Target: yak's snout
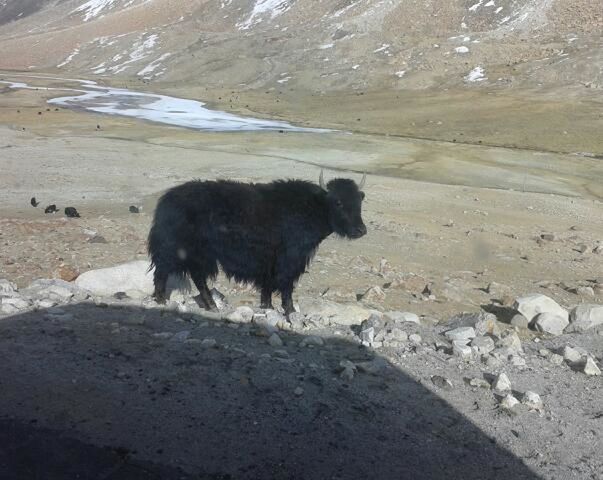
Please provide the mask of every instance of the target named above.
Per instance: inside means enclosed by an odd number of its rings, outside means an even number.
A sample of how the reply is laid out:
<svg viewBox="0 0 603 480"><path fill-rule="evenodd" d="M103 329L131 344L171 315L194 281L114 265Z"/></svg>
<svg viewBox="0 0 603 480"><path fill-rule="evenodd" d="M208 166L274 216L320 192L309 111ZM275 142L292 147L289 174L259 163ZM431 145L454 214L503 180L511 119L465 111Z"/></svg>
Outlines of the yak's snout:
<svg viewBox="0 0 603 480"><path fill-rule="evenodd" d="M350 239L357 239L362 237L367 234L367 230L366 225L362 224L359 226L355 227L349 235Z"/></svg>

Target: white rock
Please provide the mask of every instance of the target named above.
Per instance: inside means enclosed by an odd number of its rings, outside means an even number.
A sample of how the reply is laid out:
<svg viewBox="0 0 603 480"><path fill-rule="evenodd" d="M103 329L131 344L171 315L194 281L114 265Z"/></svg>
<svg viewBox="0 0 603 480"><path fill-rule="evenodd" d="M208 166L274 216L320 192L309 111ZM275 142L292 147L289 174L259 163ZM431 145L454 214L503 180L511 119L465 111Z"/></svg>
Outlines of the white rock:
<svg viewBox="0 0 603 480"><path fill-rule="evenodd" d="M453 346L452 351L453 351L453 355L457 356L465 360L470 360L473 356L473 351L470 346L466 345L465 341L452 341Z"/></svg>
<svg viewBox="0 0 603 480"><path fill-rule="evenodd" d="M549 358L550 362L554 364L555 365L561 365L563 362L563 356L562 356L558 354L552 354Z"/></svg>
<svg viewBox="0 0 603 480"><path fill-rule="evenodd" d="M572 310L570 320L571 324L567 329L568 332L583 332L592 328L603 324L603 305L587 304L582 304Z"/></svg>
<svg viewBox="0 0 603 480"><path fill-rule="evenodd" d="M308 317L314 315L318 316L334 324L346 326L359 325L362 321L367 319L371 315L371 311L357 305L342 304L322 299L313 299L300 299L300 308Z"/></svg>
<svg viewBox="0 0 603 480"><path fill-rule="evenodd" d="M507 394L502 400L500 403L501 407L507 410L512 410L516 405L520 403L513 395L509 394Z"/></svg>
<svg viewBox="0 0 603 480"><path fill-rule="evenodd" d="M25 296L37 299L47 299L62 303L66 303L75 296L78 299L84 299L88 295L74 284L58 279L40 279L34 281L26 288L21 290L21 294Z"/></svg>
<svg viewBox="0 0 603 480"><path fill-rule="evenodd" d="M494 350L495 346L494 341L491 337L482 336L478 336L473 339L470 344L471 348L479 355L483 354L487 354Z"/></svg>
<svg viewBox="0 0 603 480"><path fill-rule="evenodd" d="M0 298L0 303L3 307L8 306L14 307L12 308L17 311L24 310L30 307L30 302L23 298L19 296L12 296L10 297L4 297Z"/></svg>
<svg viewBox="0 0 603 480"><path fill-rule="evenodd" d="M359 335L360 339L363 343L370 344L374 343L375 330L372 326L361 331Z"/></svg>
<svg viewBox="0 0 603 480"><path fill-rule="evenodd" d="M536 393L532 391L526 391L523 395L521 403L527 406L531 410L537 410L539 411L543 409L543 403L540 396Z"/></svg>
<svg viewBox="0 0 603 480"><path fill-rule="evenodd" d="M562 351L561 354L564 360L569 364L573 364L581 362L583 355L576 349L569 346L565 346Z"/></svg>
<svg viewBox="0 0 603 480"><path fill-rule="evenodd" d="M6 279L0 279L0 295L10 295L17 291L17 285L12 282Z"/></svg>
<svg viewBox="0 0 603 480"><path fill-rule="evenodd" d="M75 281L76 286L98 296L111 296L118 292L126 292L131 298L142 298L153 293L154 289L153 278L153 270L149 271L150 262L143 260L126 263L112 267L88 271L81 274ZM179 279L171 276L168 280L168 292L175 290L183 290L188 292L192 292L190 282L186 279Z"/></svg>
<svg viewBox="0 0 603 480"><path fill-rule="evenodd" d="M503 333L500 338L496 342L496 346L500 348L508 349L510 353L519 352L523 352L521 341L519 337L515 331L510 330Z"/></svg>
<svg viewBox="0 0 603 480"><path fill-rule="evenodd" d="M582 368L582 372L590 376L599 376L601 375L601 371L598 367L595 361L589 356L584 364Z"/></svg>
<svg viewBox="0 0 603 480"><path fill-rule="evenodd" d="M469 342L469 340L476 337L475 329L472 327L459 327L448 331L443 334L451 341L465 341L465 344Z"/></svg>
<svg viewBox="0 0 603 480"><path fill-rule="evenodd" d="M518 312L522 314L531 322L538 314L547 313L556 314L563 318L568 319L568 312L552 299L542 294L531 294L521 297L519 297L515 300L514 307Z"/></svg>
<svg viewBox="0 0 603 480"><path fill-rule="evenodd" d="M252 308L247 306L240 306L235 309L235 312L239 314L243 319L246 322L250 322L253 318L254 312Z"/></svg>
<svg viewBox="0 0 603 480"><path fill-rule="evenodd" d="M511 384L510 380L507 375L503 372L498 375L495 379L492 385L492 389L499 391L507 391L511 390Z"/></svg>
<svg viewBox="0 0 603 480"><path fill-rule="evenodd" d="M392 320L395 322L399 322L401 323L408 322L418 324L420 324L420 320L419 316L413 313L409 312L389 311L384 314L384 318Z"/></svg>
<svg viewBox="0 0 603 480"><path fill-rule="evenodd" d="M569 320L565 317L559 315L555 313L544 312L536 316L534 325L536 330L542 332L548 333L552 335L561 335L566 327L569 325Z"/></svg>
<svg viewBox="0 0 603 480"><path fill-rule="evenodd" d="M420 344L422 340L421 336L418 334L412 334L408 336L408 340L413 343L416 344Z"/></svg>

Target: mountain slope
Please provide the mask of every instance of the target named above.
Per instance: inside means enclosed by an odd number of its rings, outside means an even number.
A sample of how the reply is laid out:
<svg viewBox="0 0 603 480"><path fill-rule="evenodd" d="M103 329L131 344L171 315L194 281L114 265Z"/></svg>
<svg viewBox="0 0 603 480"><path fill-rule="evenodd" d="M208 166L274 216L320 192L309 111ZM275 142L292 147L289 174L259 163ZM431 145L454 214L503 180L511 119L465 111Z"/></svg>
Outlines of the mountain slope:
<svg viewBox="0 0 603 480"><path fill-rule="evenodd" d="M0 4L0 68L62 72L88 77L101 76L109 80L135 78L156 82L202 83L208 87L264 88L293 86L308 90L328 90L370 88L398 88L413 89L434 87L533 86L600 88L603 84L603 9L592 0L346 0L305 2L300 0L59 0L4 0Z"/></svg>

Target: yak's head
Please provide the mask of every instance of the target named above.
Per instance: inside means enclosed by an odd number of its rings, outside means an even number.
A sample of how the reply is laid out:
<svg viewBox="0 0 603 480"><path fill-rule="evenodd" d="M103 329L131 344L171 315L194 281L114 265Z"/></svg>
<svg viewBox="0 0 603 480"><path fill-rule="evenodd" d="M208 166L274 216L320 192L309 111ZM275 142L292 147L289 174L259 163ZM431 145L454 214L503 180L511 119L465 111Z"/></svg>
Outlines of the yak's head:
<svg viewBox="0 0 603 480"><path fill-rule="evenodd" d="M339 235L352 239L356 239L363 236L367 233L367 229L361 217L361 209L365 194L361 190L364 185L366 178L366 174L358 186L353 180L345 179L334 179L330 181L325 185L322 170L319 181L320 186L326 191L329 211L329 221L334 232Z"/></svg>

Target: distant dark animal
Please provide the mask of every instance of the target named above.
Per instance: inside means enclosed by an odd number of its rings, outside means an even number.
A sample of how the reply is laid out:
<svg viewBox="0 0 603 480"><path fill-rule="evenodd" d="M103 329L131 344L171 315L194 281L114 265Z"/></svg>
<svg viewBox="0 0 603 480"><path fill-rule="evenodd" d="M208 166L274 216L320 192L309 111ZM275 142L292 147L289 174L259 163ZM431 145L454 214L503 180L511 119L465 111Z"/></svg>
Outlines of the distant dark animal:
<svg viewBox="0 0 603 480"><path fill-rule="evenodd" d="M200 306L212 310L217 310L207 285L207 278L216 279L219 266L230 279L255 285L261 292L261 308L272 308L272 295L275 291L281 294L283 307L287 316L294 311L292 296L295 283L305 271L321 241L332 233L355 240L368 232L361 216L361 205L365 195L362 191L366 176L359 185L348 179L333 179L325 185L321 171L319 185L299 180L281 180L265 184L247 184L230 181L191 181L167 191L158 202L148 240L148 249L154 268L155 299L162 303L166 301L166 283L169 275L184 276L189 273L200 293L196 299Z"/></svg>
<svg viewBox="0 0 603 480"><path fill-rule="evenodd" d="M81 216L80 215L74 207L66 207L64 211L66 216L72 218L78 218Z"/></svg>
<svg viewBox="0 0 603 480"><path fill-rule="evenodd" d="M37 207L38 206L40 202L37 202L35 197L32 197L30 201L30 202L33 207Z"/></svg>
<svg viewBox="0 0 603 480"><path fill-rule="evenodd" d="M45 209L45 214L49 214L58 212L58 210L55 204L54 204L47 206Z"/></svg>

